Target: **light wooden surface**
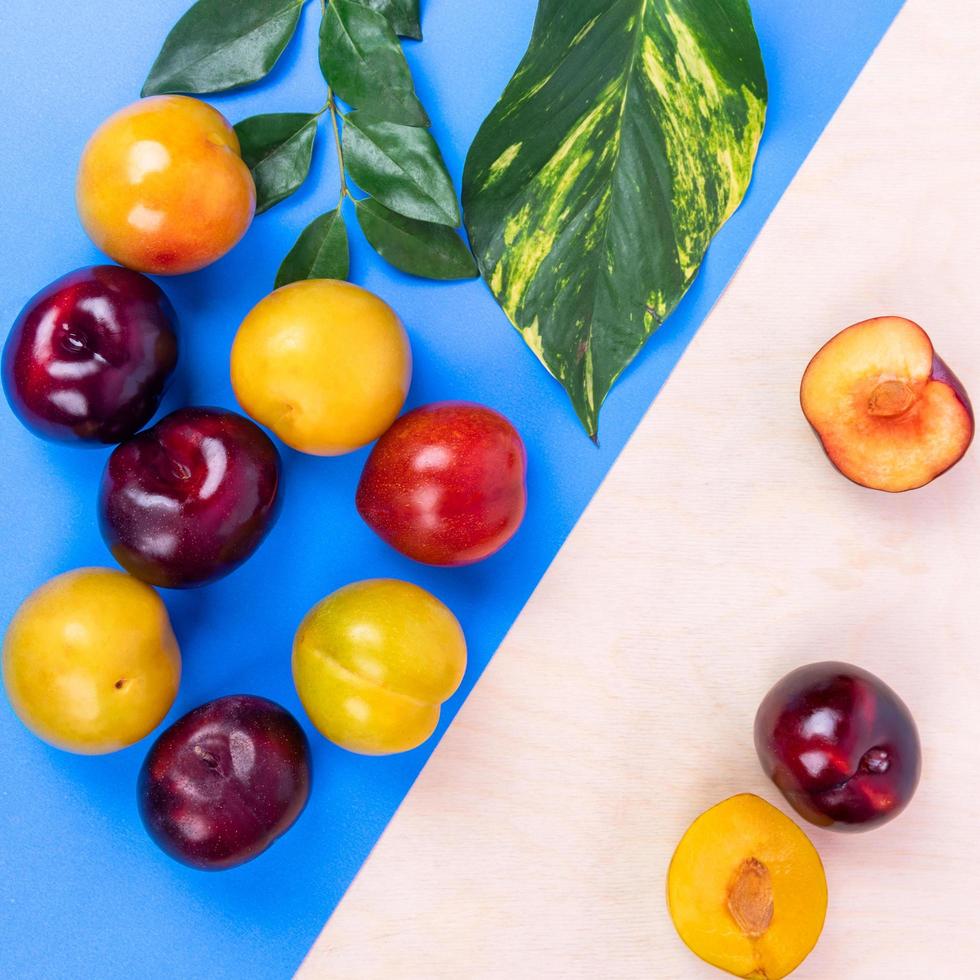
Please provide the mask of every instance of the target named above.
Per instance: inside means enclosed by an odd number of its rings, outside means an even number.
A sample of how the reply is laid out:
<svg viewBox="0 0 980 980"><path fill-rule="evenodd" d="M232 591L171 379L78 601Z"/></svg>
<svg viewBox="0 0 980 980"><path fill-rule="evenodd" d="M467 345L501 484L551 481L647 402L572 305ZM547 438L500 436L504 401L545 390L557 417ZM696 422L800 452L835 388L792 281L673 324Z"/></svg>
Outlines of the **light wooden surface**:
<svg viewBox="0 0 980 980"><path fill-rule="evenodd" d="M911 0L547 575L301 969L300 978L646 978L696 980L720 975L687 953L672 929L664 902L665 868L680 834L700 810L738 791L754 791L780 804L755 760L751 732L754 709L772 682L799 663L834 657L859 663L881 675L905 697L921 727L925 776L912 806L900 820L870 835L842 836L811 830L827 868L832 903L822 941L795 977L958 980L978 975L980 870L980 448L928 489L898 497L862 490L841 478L825 460L797 408L798 381L810 356L834 331L865 316L896 312L920 321L967 387L980 392L978 113L980 102L980 7L962 0Z"/></svg>

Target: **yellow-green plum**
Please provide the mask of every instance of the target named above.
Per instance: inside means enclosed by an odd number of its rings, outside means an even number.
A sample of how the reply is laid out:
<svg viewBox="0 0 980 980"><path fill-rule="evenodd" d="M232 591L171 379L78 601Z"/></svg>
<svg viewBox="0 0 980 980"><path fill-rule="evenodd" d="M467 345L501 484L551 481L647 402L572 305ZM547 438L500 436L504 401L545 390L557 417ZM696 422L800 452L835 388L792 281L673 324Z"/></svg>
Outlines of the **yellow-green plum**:
<svg viewBox="0 0 980 980"><path fill-rule="evenodd" d="M415 748L429 738L439 721L441 704L457 690L466 668L466 645L462 629L452 612L429 592L409 583L389 578L352 583L327 597L308 612L295 637L292 669L299 697L316 728L328 739L351 751L375 755L395 753Z"/></svg>

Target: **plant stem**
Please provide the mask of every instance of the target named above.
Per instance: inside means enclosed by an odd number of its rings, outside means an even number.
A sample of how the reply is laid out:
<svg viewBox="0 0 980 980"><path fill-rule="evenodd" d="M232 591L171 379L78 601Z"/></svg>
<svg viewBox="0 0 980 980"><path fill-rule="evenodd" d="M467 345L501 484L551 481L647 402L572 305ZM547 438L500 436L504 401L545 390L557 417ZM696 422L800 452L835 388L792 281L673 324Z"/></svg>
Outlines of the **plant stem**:
<svg viewBox="0 0 980 980"><path fill-rule="evenodd" d="M339 114L332 89L328 82L327 95L327 101L324 109L329 109L332 126L339 169L340 189L340 199L338 207L342 205L345 199L350 196L346 178L346 174L338 116ZM322 14L326 16L327 4L328 0L320 0Z"/></svg>
<svg viewBox="0 0 980 980"><path fill-rule="evenodd" d="M328 86L328 97L327 101L333 130L340 177L340 203L342 204L344 199L350 196L346 178L345 166L339 122L339 113L332 90Z"/></svg>

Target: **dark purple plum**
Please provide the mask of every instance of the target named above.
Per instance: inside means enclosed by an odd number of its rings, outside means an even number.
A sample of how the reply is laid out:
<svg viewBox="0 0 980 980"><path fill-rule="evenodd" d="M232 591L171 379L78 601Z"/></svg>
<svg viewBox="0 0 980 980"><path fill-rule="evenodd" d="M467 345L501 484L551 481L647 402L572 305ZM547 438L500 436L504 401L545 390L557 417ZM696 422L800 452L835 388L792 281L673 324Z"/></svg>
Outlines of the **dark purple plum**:
<svg viewBox="0 0 980 980"><path fill-rule="evenodd" d="M101 533L114 556L127 571L154 586L181 588L204 585L230 572L256 550L277 516L281 475L280 455L269 437L255 424L235 412L214 408L183 408L165 417L161 421L118 446L110 456L103 475L99 501Z"/></svg>
<svg viewBox="0 0 980 980"><path fill-rule="evenodd" d="M119 442L142 428L156 412L178 359L176 315L164 292L149 278L125 268L107 265L79 269L62 277L36 294L23 309L8 335L2 358L3 385L10 405L25 426L42 437L58 441L104 444Z"/></svg>
<svg viewBox="0 0 980 980"><path fill-rule="evenodd" d="M809 822L838 831L861 831L875 828L896 817L909 803L920 779L921 753L917 728L906 705L884 682L864 669L840 662L822 662L795 669L775 685L760 705L755 722L755 742L761 765L796 811Z"/></svg>
<svg viewBox="0 0 980 980"><path fill-rule="evenodd" d="M293 715L276 703L257 696L235 695L208 702L185 715L159 736L144 761L137 783L140 816L149 835L169 856L201 870L225 870L257 857L292 826L306 805L311 786L311 762L307 737Z"/></svg>

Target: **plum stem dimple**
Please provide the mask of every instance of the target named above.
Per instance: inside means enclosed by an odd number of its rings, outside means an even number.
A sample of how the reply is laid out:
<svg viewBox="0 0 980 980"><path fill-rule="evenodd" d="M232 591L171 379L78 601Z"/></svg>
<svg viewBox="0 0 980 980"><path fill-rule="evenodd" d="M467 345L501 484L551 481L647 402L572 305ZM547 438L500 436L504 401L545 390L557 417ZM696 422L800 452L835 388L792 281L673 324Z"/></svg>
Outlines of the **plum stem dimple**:
<svg viewBox="0 0 980 980"><path fill-rule="evenodd" d="M871 774L880 775L887 773L891 764L889 753L883 748L876 747L871 749L861 758L860 769Z"/></svg>
<svg viewBox="0 0 980 980"><path fill-rule="evenodd" d="M753 856L743 861L736 872L728 894L727 908L733 919L744 934L751 939L757 939L764 935L771 925L774 909L771 876L767 866Z"/></svg>
<svg viewBox="0 0 980 980"><path fill-rule="evenodd" d="M199 744L194 744L192 751L206 766L213 770L217 770L219 766L218 759Z"/></svg>
<svg viewBox="0 0 980 980"><path fill-rule="evenodd" d="M80 353L85 351L88 345L87 337L81 332L72 328L68 328L64 334L63 339L63 347L68 351L72 353Z"/></svg>
<svg viewBox="0 0 980 980"><path fill-rule="evenodd" d="M910 384L906 381L892 379L880 382L871 393L868 403L868 412L874 416L890 418L899 416L908 411L916 400L915 394Z"/></svg>

